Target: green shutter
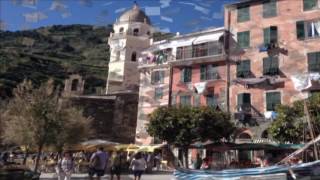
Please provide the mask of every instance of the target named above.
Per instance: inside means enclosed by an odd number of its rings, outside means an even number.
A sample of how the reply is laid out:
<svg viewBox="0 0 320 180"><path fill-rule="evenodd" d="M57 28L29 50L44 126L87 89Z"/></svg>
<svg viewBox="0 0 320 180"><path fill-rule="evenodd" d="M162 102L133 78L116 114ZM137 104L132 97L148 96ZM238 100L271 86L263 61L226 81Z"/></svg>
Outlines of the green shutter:
<svg viewBox="0 0 320 180"><path fill-rule="evenodd" d="M248 48L250 45L250 31L246 31L244 32L239 32L237 33L237 37L238 45L242 48Z"/></svg>
<svg viewBox="0 0 320 180"><path fill-rule="evenodd" d="M206 65L201 65L200 70L200 80L206 80Z"/></svg>
<svg viewBox="0 0 320 180"><path fill-rule="evenodd" d="M263 73L264 75L268 75L269 74L269 70L271 66L271 60L270 62L269 58L263 58Z"/></svg>
<svg viewBox="0 0 320 180"><path fill-rule="evenodd" d="M270 42L270 28L264 28L263 32L264 30L264 44L265 46L269 44Z"/></svg>
<svg viewBox="0 0 320 180"><path fill-rule="evenodd" d="M268 92L270 93L266 93L266 106L267 104L266 110L269 111L275 111L276 106L279 104L281 104L281 96L280 92Z"/></svg>
<svg viewBox="0 0 320 180"><path fill-rule="evenodd" d="M242 6L244 7L239 7L237 10L237 20L238 22L242 22L250 20L250 6Z"/></svg>
<svg viewBox="0 0 320 180"><path fill-rule="evenodd" d="M243 104L243 95L245 94L242 93L240 94L238 94L237 101L238 99L237 103L238 107L242 106Z"/></svg>
<svg viewBox="0 0 320 180"><path fill-rule="evenodd" d="M192 69L190 68L186 68L186 81L184 82L191 82L192 74Z"/></svg>
<svg viewBox="0 0 320 180"><path fill-rule="evenodd" d="M160 87L156 88L155 89L155 97L154 95L155 100L157 100L162 99L163 95L163 89Z"/></svg>
<svg viewBox="0 0 320 180"><path fill-rule="evenodd" d="M263 17L265 18L277 16L277 5L276 0L272 0L268 1L265 1L263 4Z"/></svg>
<svg viewBox="0 0 320 180"><path fill-rule="evenodd" d="M242 67L242 60L241 62L237 64L237 77L243 77L243 73L242 75L243 72Z"/></svg>
<svg viewBox="0 0 320 180"><path fill-rule="evenodd" d="M296 31L297 39L304 39L305 37L305 36L304 21L300 21L296 22Z"/></svg>
<svg viewBox="0 0 320 180"><path fill-rule="evenodd" d="M184 106L190 106L191 104L191 96L180 96L180 104Z"/></svg>
<svg viewBox="0 0 320 180"><path fill-rule="evenodd" d="M160 83L164 83L165 71L160 71L159 77L160 81Z"/></svg>
<svg viewBox="0 0 320 180"><path fill-rule="evenodd" d="M318 69L317 68L318 64L317 66L318 62L317 64L317 53L313 52L314 53L309 53L307 54L308 58L308 68L309 72L317 72ZM318 61L320 60L319 58Z"/></svg>
<svg viewBox="0 0 320 180"><path fill-rule="evenodd" d="M317 1L319 0L303 0L303 7L304 11L311 10L317 7Z"/></svg>

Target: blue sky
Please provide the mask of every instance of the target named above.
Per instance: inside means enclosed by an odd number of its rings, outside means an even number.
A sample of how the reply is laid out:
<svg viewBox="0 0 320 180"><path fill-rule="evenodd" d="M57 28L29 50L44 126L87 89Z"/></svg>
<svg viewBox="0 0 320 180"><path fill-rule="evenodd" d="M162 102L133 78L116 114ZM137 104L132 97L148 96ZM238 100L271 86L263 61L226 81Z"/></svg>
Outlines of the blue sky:
<svg viewBox="0 0 320 180"><path fill-rule="evenodd" d="M87 24L100 26L110 24L126 10L132 7L134 0L0 0L0 28L12 31L29 29L33 29L38 27L59 24ZM187 33L210 27L216 27L223 26L223 4L235 2L237 0L135 0L138 4L149 16L154 26L165 32L176 32Z"/></svg>

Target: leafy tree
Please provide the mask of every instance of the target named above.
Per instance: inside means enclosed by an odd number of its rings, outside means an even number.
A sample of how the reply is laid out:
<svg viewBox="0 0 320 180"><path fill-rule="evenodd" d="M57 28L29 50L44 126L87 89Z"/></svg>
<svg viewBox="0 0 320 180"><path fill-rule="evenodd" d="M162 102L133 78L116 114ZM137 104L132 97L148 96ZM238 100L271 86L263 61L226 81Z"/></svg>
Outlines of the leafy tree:
<svg viewBox="0 0 320 180"><path fill-rule="evenodd" d="M34 88L31 82L26 80L14 90L14 97L10 100L5 108L1 118L3 122L3 137L4 141L27 147L36 147L38 152L35 167L36 172L39 164L40 156L45 146L54 146L58 148L67 144L79 141L88 136L90 119L83 117L82 112L74 107L70 106L70 103L63 103L59 96L59 91L55 88L53 80L49 80L48 82L43 84L38 88Z"/></svg>
<svg viewBox="0 0 320 180"><path fill-rule="evenodd" d="M233 124L229 120L229 115L223 112L217 111L212 108L208 107L190 107L187 106L183 107L160 107L150 114L150 122L147 130L150 135L165 141L169 144L174 145L181 148L183 152L185 160L185 166L188 167L188 147L195 141L202 140L206 140L221 141L223 138L228 139L233 131ZM227 128L223 126L230 126Z"/></svg>
<svg viewBox="0 0 320 180"><path fill-rule="evenodd" d="M269 134L275 139L283 143L286 142L297 143L301 143L305 138L303 135L305 129L305 133L308 137L309 134L305 117L303 101L302 100L294 102L292 106L285 105L281 105L277 106L276 111L278 115L275 121L273 121L271 125L268 129ZM320 109L320 94L315 94L306 100L306 104L310 115L311 122L313 125L316 134L320 134L320 113L319 115Z"/></svg>

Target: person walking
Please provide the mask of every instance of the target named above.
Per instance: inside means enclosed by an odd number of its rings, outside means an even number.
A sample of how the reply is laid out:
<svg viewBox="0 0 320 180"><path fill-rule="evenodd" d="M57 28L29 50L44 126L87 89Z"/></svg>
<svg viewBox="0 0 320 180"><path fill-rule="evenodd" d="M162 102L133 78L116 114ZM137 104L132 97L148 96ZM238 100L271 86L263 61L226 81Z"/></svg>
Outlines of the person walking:
<svg viewBox="0 0 320 180"><path fill-rule="evenodd" d="M106 168L107 168L108 156L108 155L105 151L104 153L103 147L99 147L95 153L93 153L90 159L89 166L89 176L90 180L93 180L93 176L96 175L97 175L97 180L101 180L101 177L104 176Z"/></svg>
<svg viewBox="0 0 320 180"><path fill-rule="evenodd" d="M120 180L121 170L122 172L123 159L122 155L120 151L116 151L118 152L115 152L111 158L111 171L110 169L111 180L113 180L114 175L118 176L117 177L117 180Z"/></svg>
<svg viewBox="0 0 320 180"><path fill-rule="evenodd" d="M135 156L133 160L131 162L130 167L133 171L134 175L134 180L140 180L143 173L147 167L145 159L142 157L141 152L138 152Z"/></svg>
<svg viewBox="0 0 320 180"><path fill-rule="evenodd" d="M72 158L70 153L66 152L65 152L63 156L58 162L57 172L58 176L58 180L70 180L71 178L72 173L74 165L73 162Z"/></svg>

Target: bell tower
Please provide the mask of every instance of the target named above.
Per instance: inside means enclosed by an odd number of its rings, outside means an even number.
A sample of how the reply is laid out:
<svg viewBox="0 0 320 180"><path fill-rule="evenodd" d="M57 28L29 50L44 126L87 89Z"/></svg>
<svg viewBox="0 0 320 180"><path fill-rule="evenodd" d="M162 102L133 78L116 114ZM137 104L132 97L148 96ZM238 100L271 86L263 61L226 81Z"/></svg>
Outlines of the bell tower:
<svg viewBox="0 0 320 180"><path fill-rule="evenodd" d="M140 9L136 2L131 9L123 13L116 21L113 26L114 33L111 33L109 38L108 43L110 47L110 57L108 77L107 81L106 90L106 94L110 94L123 91L129 91L138 92L139 88L139 74L137 66L138 66L138 58L143 50L150 46L150 39L152 27L149 17Z"/></svg>

